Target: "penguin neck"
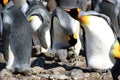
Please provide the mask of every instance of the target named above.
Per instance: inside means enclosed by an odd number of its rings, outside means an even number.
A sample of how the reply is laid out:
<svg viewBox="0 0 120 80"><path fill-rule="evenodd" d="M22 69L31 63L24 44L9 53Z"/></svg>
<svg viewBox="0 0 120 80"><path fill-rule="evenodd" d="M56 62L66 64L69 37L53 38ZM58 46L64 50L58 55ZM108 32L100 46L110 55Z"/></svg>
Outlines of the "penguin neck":
<svg viewBox="0 0 120 80"><path fill-rule="evenodd" d="M28 11L29 7L29 6L26 2L21 8L22 12L25 13Z"/></svg>
<svg viewBox="0 0 120 80"><path fill-rule="evenodd" d="M13 0L15 6L19 8L23 11L23 13L27 12L27 11L29 7L29 6L26 1L27 0Z"/></svg>

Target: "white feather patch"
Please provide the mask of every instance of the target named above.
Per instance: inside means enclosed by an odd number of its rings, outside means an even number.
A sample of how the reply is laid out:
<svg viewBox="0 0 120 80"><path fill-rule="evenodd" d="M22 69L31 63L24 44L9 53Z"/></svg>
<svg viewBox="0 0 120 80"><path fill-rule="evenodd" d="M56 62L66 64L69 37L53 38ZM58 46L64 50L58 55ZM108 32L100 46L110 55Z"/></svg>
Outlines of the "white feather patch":
<svg viewBox="0 0 120 80"><path fill-rule="evenodd" d="M11 69L14 62L14 56L12 50L11 52L10 44L9 47L8 52L9 50L8 55L8 60L6 68L9 69Z"/></svg>

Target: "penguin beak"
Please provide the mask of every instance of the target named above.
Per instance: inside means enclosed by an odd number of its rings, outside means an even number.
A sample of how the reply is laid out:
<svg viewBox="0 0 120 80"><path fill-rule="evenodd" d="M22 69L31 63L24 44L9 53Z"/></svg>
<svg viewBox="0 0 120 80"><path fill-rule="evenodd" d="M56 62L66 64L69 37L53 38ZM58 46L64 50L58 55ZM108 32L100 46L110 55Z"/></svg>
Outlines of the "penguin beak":
<svg viewBox="0 0 120 80"><path fill-rule="evenodd" d="M69 9L64 9L64 11L68 12L72 11Z"/></svg>
<svg viewBox="0 0 120 80"><path fill-rule="evenodd" d="M8 4L9 0L3 0L3 4L6 5Z"/></svg>
<svg viewBox="0 0 120 80"><path fill-rule="evenodd" d="M115 43L113 47L113 51L111 52L113 52L113 56L116 58L120 59L120 45L118 41L116 42Z"/></svg>
<svg viewBox="0 0 120 80"><path fill-rule="evenodd" d="M75 32L73 35L74 40L75 39L77 39L77 36Z"/></svg>
<svg viewBox="0 0 120 80"><path fill-rule="evenodd" d="M77 39L77 36L75 32L72 36L67 36L67 40L70 41L72 39L70 38Z"/></svg>
<svg viewBox="0 0 120 80"><path fill-rule="evenodd" d="M69 36L67 36L67 39L71 46L74 46L77 42L77 36L75 32L73 35Z"/></svg>
<svg viewBox="0 0 120 80"><path fill-rule="evenodd" d="M32 22L36 17L37 16L32 16L27 20L30 22Z"/></svg>

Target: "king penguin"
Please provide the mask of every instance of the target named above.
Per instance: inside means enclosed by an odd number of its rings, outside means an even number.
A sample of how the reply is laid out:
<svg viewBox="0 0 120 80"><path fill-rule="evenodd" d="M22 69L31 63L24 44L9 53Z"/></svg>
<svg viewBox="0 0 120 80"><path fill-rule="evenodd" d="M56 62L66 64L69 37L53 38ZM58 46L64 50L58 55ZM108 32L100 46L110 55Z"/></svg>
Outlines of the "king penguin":
<svg viewBox="0 0 120 80"><path fill-rule="evenodd" d="M73 8L75 9L65 9L65 11L69 13L73 18L79 21L80 21L81 24L85 32L85 39L87 59L88 68L91 69L98 69L102 70L104 69L108 69L112 68L115 62L115 58L120 58L120 45L113 32L113 31L110 26L111 26L111 23L109 17L105 16L107 15L96 13L98 12L90 11L86 11L88 12L82 11L82 10L78 8Z"/></svg>
<svg viewBox="0 0 120 80"><path fill-rule="evenodd" d="M50 14L42 3L41 0L19 0L21 1L17 0L13 0L14 4L20 8L26 16L31 25L34 32L33 34L33 36L36 32L37 36L35 34L36 38L38 36L41 48L41 52L46 52L50 51L51 40L50 37L50 30L49 32L51 21L51 16ZM39 44L38 42L37 44Z"/></svg>
<svg viewBox="0 0 120 80"><path fill-rule="evenodd" d="M66 13L63 9L66 8L73 8L77 7L76 2L75 0L57 0L56 3L57 1L57 5L56 10L55 8L52 14L52 27L51 25L52 29L51 31L52 35L51 34L52 42L52 48L54 51L55 52L60 49L66 49L70 47L74 47L75 49L76 56L77 55L79 55L81 47L81 44L79 36L80 32L80 28L79 25L80 25L78 21L74 19Z"/></svg>
<svg viewBox="0 0 120 80"><path fill-rule="evenodd" d="M22 72L26 71L30 69L30 62L32 46L32 30L31 26L25 16L22 11L17 8L13 6L12 5L11 7L4 9L1 14L3 26L3 33L2 40L3 46L2 44L3 48L3 52L6 62L7 60L6 68L12 71L13 72Z"/></svg>
<svg viewBox="0 0 120 80"><path fill-rule="evenodd" d="M26 15L32 26L34 30L37 34L40 41L40 43L42 47L41 48L41 52L50 52L51 50L51 45L50 47L51 43L50 32L51 20L51 16L49 12L43 4L41 0L30 0L32 1L28 0L29 8L29 9L26 14Z"/></svg>
<svg viewBox="0 0 120 80"><path fill-rule="evenodd" d="M118 38L119 40L120 38L120 17L119 19L120 11L120 0L102 0L102 2L101 2L96 6L95 11L96 11L103 14L107 15L111 20L113 26L112 27Z"/></svg>

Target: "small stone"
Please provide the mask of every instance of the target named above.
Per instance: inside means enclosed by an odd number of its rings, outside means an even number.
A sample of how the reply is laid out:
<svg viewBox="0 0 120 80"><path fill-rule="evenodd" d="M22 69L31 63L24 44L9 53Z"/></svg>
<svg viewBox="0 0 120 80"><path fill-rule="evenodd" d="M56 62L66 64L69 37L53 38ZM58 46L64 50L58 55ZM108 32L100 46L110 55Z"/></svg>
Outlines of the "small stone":
<svg viewBox="0 0 120 80"><path fill-rule="evenodd" d="M100 76L102 76L102 80L113 80L112 75L109 73L104 73Z"/></svg>
<svg viewBox="0 0 120 80"><path fill-rule="evenodd" d="M5 77L3 76L12 77L12 72L11 72L8 70L6 69L4 69L0 71L0 77Z"/></svg>
<svg viewBox="0 0 120 80"><path fill-rule="evenodd" d="M55 75L50 75L50 79L52 80L56 79L54 80L70 80L70 77L66 76L67 75L63 75L53 74Z"/></svg>
<svg viewBox="0 0 120 80"><path fill-rule="evenodd" d="M73 80L82 80L84 78L83 71L79 69L75 69L71 70L68 74L68 76L72 77Z"/></svg>
<svg viewBox="0 0 120 80"><path fill-rule="evenodd" d="M66 74L67 71L62 67L56 67L58 68L53 68L51 69L54 75L55 74Z"/></svg>
<svg viewBox="0 0 120 80"><path fill-rule="evenodd" d="M90 73L84 73L84 80L100 80L100 75L101 74L92 72Z"/></svg>
<svg viewBox="0 0 120 80"><path fill-rule="evenodd" d="M20 80L14 77L10 77L4 76L6 77L0 77L0 80Z"/></svg>
<svg viewBox="0 0 120 80"><path fill-rule="evenodd" d="M55 59L57 59L61 61L66 61L67 55L67 50L65 49L60 49L56 51L55 55Z"/></svg>
<svg viewBox="0 0 120 80"><path fill-rule="evenodd" d="M44 69L38 66L36 66L34 67L29 70L33 73L31 74L38 75L43 69L44 71Z"/></svg>
<svg viewBox="0 0 120 80"><path fill-rule="evenodd" d="M51 74L39 74L40 77L48 79L50 75Z"/></svg>

